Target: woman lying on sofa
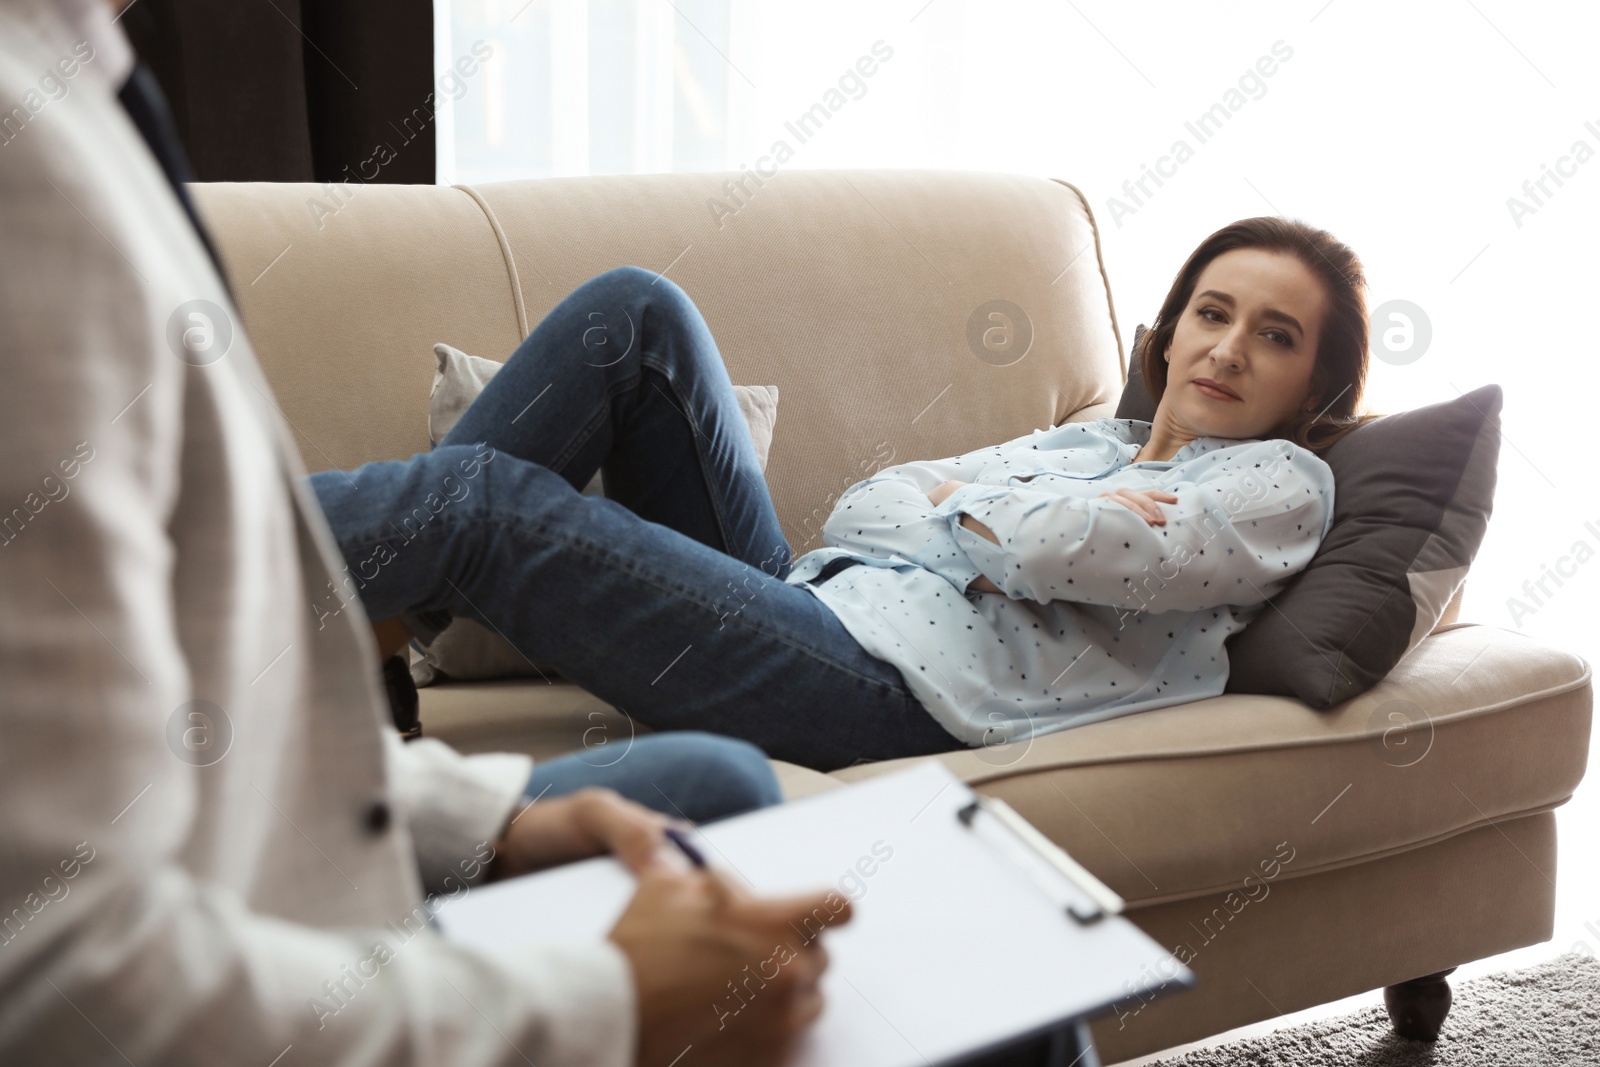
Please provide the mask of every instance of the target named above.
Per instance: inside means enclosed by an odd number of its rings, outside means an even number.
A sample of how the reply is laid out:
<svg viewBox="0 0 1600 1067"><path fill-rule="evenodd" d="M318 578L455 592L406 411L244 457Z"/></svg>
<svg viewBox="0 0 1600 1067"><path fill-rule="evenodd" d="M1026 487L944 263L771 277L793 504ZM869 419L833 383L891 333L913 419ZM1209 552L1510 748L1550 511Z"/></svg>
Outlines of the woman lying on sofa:
<svg viewBox="0 0 1600 1067"><path fill-rule="evenodd" d="M1324 231L1272 217L1242 220L1207 237L1180 270L1145 341L1144 380L1159 403L1153 423L1112 419L1065 424L953 458L888 466L843 493L822 530L826 546L792 560L722 359L697 308L672 281L635 267L612 270L582 285L551 310L431 453L310 476L347 563L384 559L359 592L386 658L413 636L426 645L459 614L502 633L521 651L656 730L698 729L749 740L773 757L828 771L857 762L989 745L1222 693L1229 665L1223 644L1309 563L1333 520L1333 474L1316 453L1357 425L1369 360L1365 283L1356 254ZM407 539L398 523L450 477L470 491ZM605 498L578 492L603 467Z"/></svg>

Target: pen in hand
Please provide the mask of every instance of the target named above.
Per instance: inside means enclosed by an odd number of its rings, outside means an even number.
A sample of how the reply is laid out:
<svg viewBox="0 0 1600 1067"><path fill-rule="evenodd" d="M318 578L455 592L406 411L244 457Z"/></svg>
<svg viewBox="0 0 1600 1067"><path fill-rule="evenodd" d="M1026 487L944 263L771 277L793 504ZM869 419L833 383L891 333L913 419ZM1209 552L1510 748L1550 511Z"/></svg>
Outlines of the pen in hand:
<svg viewBox="0 0 1600 1067"><path fill-rule="evenodd" d="M693 845L689 842L686 835L678 828L668 826L664 831L665 836L685 855L695 868L703 869L707 867L707 863L703 854Z"/></svg>

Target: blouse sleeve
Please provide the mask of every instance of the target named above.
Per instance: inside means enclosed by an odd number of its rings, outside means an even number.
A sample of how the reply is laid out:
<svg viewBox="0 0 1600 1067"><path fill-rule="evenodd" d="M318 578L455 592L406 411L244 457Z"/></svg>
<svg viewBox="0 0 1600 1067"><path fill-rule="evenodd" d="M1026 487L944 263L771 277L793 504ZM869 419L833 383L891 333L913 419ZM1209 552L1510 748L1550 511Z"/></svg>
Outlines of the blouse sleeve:
<svg viewBox="0 0 1600 1067"><path fill-rule="evenodd" d="M1196 611L1224 604L1246 606L1266 602L1309 564L1332 522L1334 491L1332 471L1315 453L1278 438L1215 451L1174 469L1155 486L1179 497L1175 504L1157 503L1167 518L1165 525L1151 526L1135 511L1112 498L1053 492L1048 488L965 485L936 508L970 561L1009 597L1044 602L1067 600L1149 612ZM998 545L961 525L961 516L970 514L999 537Z"/></svg>
<svg viewBox="0 0 1600 1067"><path fill-rule="evenodd" d="M979 466L967 456L943 460L912 462L886 468L851 487L839 498L823 528L824 543L874 558L906 560L939 574L963 590L980 572L956 542L951 525L929 500L926 492L944 481L972 476Z"/></svg>
<svg viewBox="0 0 1600 1067"><path fill-rule="evenodd" d="M873 558L911 562L944 577L961 591L982 573L957 542L954 530L945 516L928 501L927 493L946 481L978 482L999 456L1033 447L1042 431L1033 430L1006 441L944 459L912 461L885 468L844 491L822 529L825 544Z"/></svg>

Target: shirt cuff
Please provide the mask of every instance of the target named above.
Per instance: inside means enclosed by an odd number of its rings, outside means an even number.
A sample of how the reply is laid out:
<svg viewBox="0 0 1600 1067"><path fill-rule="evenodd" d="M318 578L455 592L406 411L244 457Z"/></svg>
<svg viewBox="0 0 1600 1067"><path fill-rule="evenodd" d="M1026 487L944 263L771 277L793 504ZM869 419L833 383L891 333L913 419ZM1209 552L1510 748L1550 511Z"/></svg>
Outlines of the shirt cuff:
<svg viewBox="0 0 1600 1067"><path fill-rule="evenodd" d="M1004 553L992 542L962 525L962 516L981 510L987 512L987 505L1005 497L1010 493L1009 487L975 483L968 483L952 493L934 509L948 524L952 541L960 551L959 558L947 568L938 568L939 572L964 592L979 575L986 575L1000 587L995 575L1004 571Z"/></svg>
<svg viewBox="0 0 1600 1067"><path fill-rule="evenodd" d="M532 771L532 757L509 752L464 756L437 739L423 737L404 743L396 732L388 729L392 790L410 830L424 891L439 894L453 889L447 878L473 886L484 879L484 846L498 839L523 796Z"/></svg>
<svg viewBox="0 0 1600 1067"><path fill-rule="evenodd" d="M1004 498L1012 492L1011 487L976 483L970 483L959 488L933 508L936 513L952 520L953 526L958 524L959 513L970 513L981 504L988 503Z"/></svg>

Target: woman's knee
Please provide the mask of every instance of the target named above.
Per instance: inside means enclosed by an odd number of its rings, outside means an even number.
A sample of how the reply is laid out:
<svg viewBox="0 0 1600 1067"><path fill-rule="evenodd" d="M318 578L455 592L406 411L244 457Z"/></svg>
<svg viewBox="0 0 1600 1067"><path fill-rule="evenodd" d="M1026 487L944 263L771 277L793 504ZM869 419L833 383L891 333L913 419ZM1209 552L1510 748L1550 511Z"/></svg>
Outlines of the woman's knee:
<svg viewBox="0 0 1600 1067"><path fill-rule="evenodd" d="M622 266L598 274L570 294L567 310L579 318L580 346L571 350L574 357L591 367L636 367L643 357L647 331L690 332L703 321L696 306L685 291L665 276L637 266ZM667 345L666 353L681 352L685 346Z"/></svg>
<svg viewBox="0 0 1600 1067"><path fill-rule="evenodd" d="M645 295L657 286L653 283L671 284L667 279L653 271L635 265L625 265L607 270L593 277L586 285L603 287L621 294L636 295Z"/></svg>
<svg viewBox="0 0 1600 1067"><path fill-rule="evenodd" d="M684 290L667 276L649 269L632 265L626 265L607 270L593 277L585 286L603 287L617 296L651 299L665 298L674 301L683 300L692 304Z"/></svg>
<svg viewBox="0 0 1600 1067"><path fill-rule="evenodd" d="M768 758L759 747L743 740L702 731L672 731L650 736L650 740L658 749L658 757L666 761L674 778L685 784L695 784L693 792L706 796L708 809L691 815L697 821L707 821L781 803L783 795Z"/></svg>
<svg viewBox="0 0 1600 1067"><path fill-rule="evenodd" d="M596 286L604 291L609 304L632 309L630 315L640 327L646 315L658 316L660 323L676 327L699 323L703 319L697 305L684 289L665 275L637 266L622 266L602 273L586 284Z"/></svg>

